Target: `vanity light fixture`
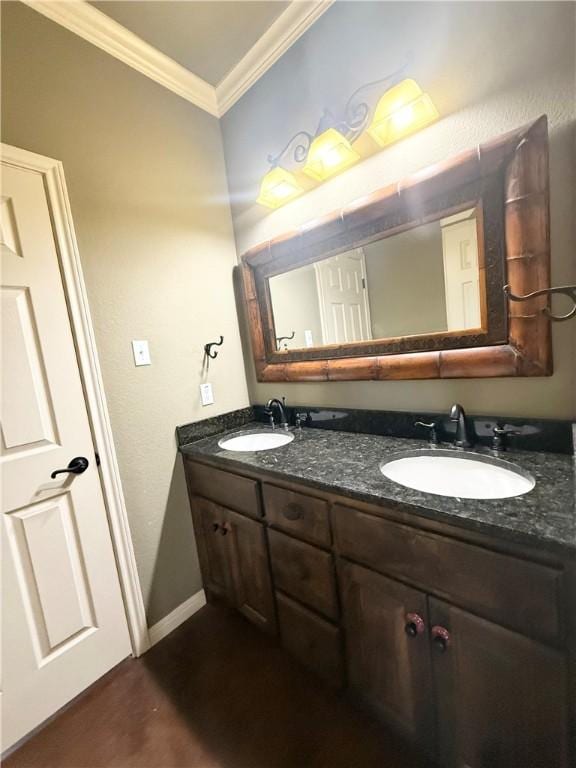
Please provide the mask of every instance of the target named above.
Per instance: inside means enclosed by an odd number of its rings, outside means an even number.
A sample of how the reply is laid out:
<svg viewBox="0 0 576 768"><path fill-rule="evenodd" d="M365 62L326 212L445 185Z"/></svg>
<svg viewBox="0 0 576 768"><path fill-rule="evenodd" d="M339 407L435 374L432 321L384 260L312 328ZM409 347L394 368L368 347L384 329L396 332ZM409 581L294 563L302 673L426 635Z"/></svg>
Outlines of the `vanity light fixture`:
<svg viewBox="0 0 576 768"><path fill-rule="evenodd" d="M326 109L314 136L306 131L300 131L293 136L278 155L268 157L271 168L262 179L258 203L271 208L278 208L306 191L311 186L304 176L316 182L322 182L348 168L361 159L359 144L355 144L361 135L366 134L380 147L384 147L427 126L438 118L439 114L431 99L414 80L404 77L409 61L387 77L363 85L352 94L345 106L342 119L338 120ZM369 147L365 147L366 154L374 153Z"/></svg>
<svg viewBox="0 0 576 768"><path fill-rule="evenodd" d="M360 155L356 152L347 138L335 128L331 127L326 130L316 137L311 143L303 170L306 175L318 181L323 181L351 166L360 159Z"/></svg>
<svg viewBox="0 0 576 768"><path fill-rule="evenodd" d="M272 208L277 208L300 195L304 190L300 185L293 174L280 166L275 166L264 176L261 183L260 192L257 202L262 205Z"/></svg>
<svg viewBox="0 0 576 768"><path fill-rule="evenodd" d="M380 146L384 147L408 135L417 131L438 119L439 114L429 95L424 92L413 79L405 79L385 92L377 104L372 121L368 129L368 133Z"/></svg>

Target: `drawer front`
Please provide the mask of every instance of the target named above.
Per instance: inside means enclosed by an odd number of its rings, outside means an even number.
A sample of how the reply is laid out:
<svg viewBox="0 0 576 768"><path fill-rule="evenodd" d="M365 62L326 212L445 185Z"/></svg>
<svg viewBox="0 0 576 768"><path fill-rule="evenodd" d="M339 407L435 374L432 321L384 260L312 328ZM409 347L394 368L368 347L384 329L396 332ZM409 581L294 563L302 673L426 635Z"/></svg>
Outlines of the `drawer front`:
<svg viewBox="0 0 576 768"><path fill-rule="evenodd" d="M305 666L317 674L332 686L341 687L343 683L343 672L341 634L339 629L306 609L280 593L276 593L278 613L282 644L285 649Z"/></svg>
<svg viewBox="0 0 576 768"><path fill-rule="evenodd" d="M269 535L272 569L275 587L285 592L330 618L336 618L338 614L335 579L332 554L291 538L277 531L269 530Z"/></svg>
<svg viewBox="0 0 576 768"><path fill-rule="evenodd" d="M186 458L185 465L190 490L194 494L214 501L224 506L257 518L261 517L261 506L258 489L258 481L240 476L195 462Z"/></svg>
<svg viewBox="0 0 576 768"><path fill-rule="evenodd" d="M295 536L323 546L330 547L331 541L328 514L328 505L326 501L264 483L263 493L265 512L267 518L273 526L290 533Z"/></svg>
<svg viewBox="0 0 576 768"><path fill-rule="evenodd" d="M554 643L561 641L563 630L561 625L559 602L562 573L553 568L533 563L399 524L341 505L334 505L333 520L335 545L339 554L368 565L378 571L405 579L492 620L533 637Z"/></svg>

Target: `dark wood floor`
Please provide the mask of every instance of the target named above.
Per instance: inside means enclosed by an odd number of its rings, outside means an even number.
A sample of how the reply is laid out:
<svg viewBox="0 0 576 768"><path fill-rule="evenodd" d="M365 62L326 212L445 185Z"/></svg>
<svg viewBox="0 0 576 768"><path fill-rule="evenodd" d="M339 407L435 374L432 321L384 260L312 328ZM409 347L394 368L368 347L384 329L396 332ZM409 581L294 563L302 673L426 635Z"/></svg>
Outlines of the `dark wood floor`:
<svg viewBox="0 0 576 768"><path fill-rule="evenodd" d="M378 724L351 706L344 698L326 688L289 658L277 645L233 612L208 605L139 660L126 660L6 760L3 768L230 768L422 768L426 764Z"/></svg>

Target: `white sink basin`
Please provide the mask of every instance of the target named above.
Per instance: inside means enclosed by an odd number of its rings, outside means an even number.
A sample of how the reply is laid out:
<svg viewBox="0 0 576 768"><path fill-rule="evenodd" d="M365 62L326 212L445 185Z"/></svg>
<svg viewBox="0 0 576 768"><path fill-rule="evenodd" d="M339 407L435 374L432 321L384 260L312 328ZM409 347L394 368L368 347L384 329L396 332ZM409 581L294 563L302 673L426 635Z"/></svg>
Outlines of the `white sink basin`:
<svg viewBox="0 0 576 768"><path fill-rule="evenodd" d="M398 454L380 465L380 469L384 476L404 486L420 491L445 496L473 499L495 499L508 498L525 494L534 488L535 480L531 475L512 463L498 459L472 453L439 449L426 451L414 451Z"/></svg>
<svg viewBox="0 0 576 768"><path fill-rule="evenodd" d="M276 449L291 442L294 438L294 433L283 431L260 431L256 432L246 432L220 439L218 446L228 451L247 452L251 452Z"/></svg>

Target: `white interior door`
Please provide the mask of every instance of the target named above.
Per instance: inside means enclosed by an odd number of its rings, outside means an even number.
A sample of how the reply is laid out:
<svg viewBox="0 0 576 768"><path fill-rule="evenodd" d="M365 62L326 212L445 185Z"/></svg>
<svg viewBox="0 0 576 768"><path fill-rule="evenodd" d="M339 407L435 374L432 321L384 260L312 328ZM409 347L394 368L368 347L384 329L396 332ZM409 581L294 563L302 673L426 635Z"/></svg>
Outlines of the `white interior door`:
<svg viewBox="0 0 576 768"><path fill-rule="evenodd" d="M364 251L359 248L323 260L315 264L324 344L338 344L348 342L368 340L372 339Z"/></svg>
<svg viewBox="0 0 576 768"><path fill-rule="evenodd" d="M441 220L446 300L447 328L450 331L477 328L481 327L477 233L477 224L474 209Z"/></svg>
<svg viewBox="0 0 576 768"><path fill-rule="evenodd" d="M1 307L2 337L1 420L3 626L2 631L3 696L2 747L4 751L132 652L80 378L42 174L3 164L1 208ZM61 474L51 480L52 471L66 467L75 457L85 457L90 464L82 474Z"/></svg>

